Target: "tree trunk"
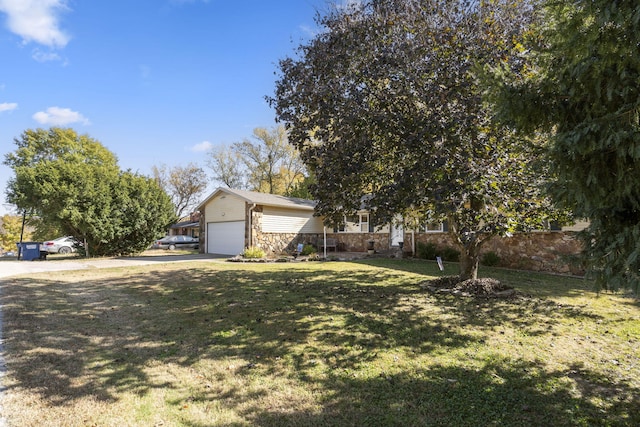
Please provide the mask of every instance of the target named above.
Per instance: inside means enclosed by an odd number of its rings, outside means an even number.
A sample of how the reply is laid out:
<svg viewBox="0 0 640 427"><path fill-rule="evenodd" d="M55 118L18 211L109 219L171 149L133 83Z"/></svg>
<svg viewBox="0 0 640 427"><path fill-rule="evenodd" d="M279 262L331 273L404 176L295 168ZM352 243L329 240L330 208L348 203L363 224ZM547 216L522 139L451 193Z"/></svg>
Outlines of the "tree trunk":
<svg viewBox="0 0 640 427"><path fill-rule="evenodd" d="M474 280L477 279L478 274L479 258L479 246L475 245L471 245L470 247L464 247L461 254L460 265L460 273L461 281L472 279Z"/></svg>

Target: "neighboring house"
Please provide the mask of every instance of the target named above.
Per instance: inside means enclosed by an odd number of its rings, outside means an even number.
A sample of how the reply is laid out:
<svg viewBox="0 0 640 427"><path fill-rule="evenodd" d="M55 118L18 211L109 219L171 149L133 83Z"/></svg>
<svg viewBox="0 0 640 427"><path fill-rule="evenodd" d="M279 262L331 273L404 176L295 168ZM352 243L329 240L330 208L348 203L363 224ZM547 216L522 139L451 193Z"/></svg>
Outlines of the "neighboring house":
<svg viewBox="0 0 640 427"><path fill-rule="evenodd" d="M168 235L185 235L193 237L199 237L200 225L199 221L200 219L200 212L195 212L187 216L183 217L176 223L170 226L168 231Z"/></svg>

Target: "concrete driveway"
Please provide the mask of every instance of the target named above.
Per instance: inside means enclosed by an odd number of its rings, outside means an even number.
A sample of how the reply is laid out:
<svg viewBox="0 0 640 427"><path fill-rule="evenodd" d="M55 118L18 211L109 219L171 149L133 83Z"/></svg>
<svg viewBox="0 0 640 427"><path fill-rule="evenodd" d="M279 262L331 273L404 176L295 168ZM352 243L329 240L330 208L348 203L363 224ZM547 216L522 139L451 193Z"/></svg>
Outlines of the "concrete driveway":
<svg viewBox="0 0 640 427"><path fill-rule="evenodd" d="M43 261L39 260L30 261L0 260L0 279L11 276L35 273L71 270L79 270L99 268L123 267L130 266L182 262L207 261L225 259L225 257L208 254L195 254L191 255L166 255L112 258L98 259L62 259L58 260L52 259Z"/></svg>

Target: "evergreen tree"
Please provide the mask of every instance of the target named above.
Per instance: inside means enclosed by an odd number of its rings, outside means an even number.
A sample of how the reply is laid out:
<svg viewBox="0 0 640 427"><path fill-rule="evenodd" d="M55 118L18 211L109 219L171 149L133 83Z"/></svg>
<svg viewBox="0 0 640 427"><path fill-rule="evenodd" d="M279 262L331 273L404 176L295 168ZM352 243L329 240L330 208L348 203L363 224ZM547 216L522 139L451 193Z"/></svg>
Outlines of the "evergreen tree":
<svg viewBox="0 0 640 427"><path fill-rule="evenodd" d="M92 255L120 255L138 252L149 246L175 219L174 208L168 195L151 179L120 171L115 155L98 142L86 135L78 135L72 129L52 128L25 131L19 139L14 139L18 149L6 155L4 163L13 169L14 175L7 188L7 200L21 210L29 212L45 223L88 244L85 248Z"/></svg>
<svg viewBox="0 0 640 427"><path fill-rule="evenodd" d="M584 256L602 289L633 288L637 293L640 289L640 10L637 0L581 0L569 2L549 1L542 11L540 22L545 23L528 47L531 53L527 73L514 75L508 67L503 67L497 75L509 81L498 98L504 117L530 134L544 132L553 134L550 155L557 181L551 188L560 206L572 209L576 215L590 220L590 226L581 235L584 246Z"/></svg>

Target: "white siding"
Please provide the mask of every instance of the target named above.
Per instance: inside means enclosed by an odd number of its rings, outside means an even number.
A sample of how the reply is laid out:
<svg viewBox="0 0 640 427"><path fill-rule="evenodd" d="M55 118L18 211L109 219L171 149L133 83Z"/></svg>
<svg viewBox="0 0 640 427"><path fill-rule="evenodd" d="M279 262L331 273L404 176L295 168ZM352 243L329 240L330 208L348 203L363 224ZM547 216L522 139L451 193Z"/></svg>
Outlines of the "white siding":
<svg viewBox="0 0 640 427"><path fill-rule="evenodd" d="M240 221L245 221L245 208L246 204L244 200L232 195L222 193L222 194L214 198L206 205L205 216L207 222L217 222Z"/></svg>
<svg viewBox="0 0 640 427"><path fill-rule="evenodd" d="M269 207L264 207L263 211L262 226L262 232L269 233L323 233L322 219L313 216L313 211L300 211Z"/></svg>

